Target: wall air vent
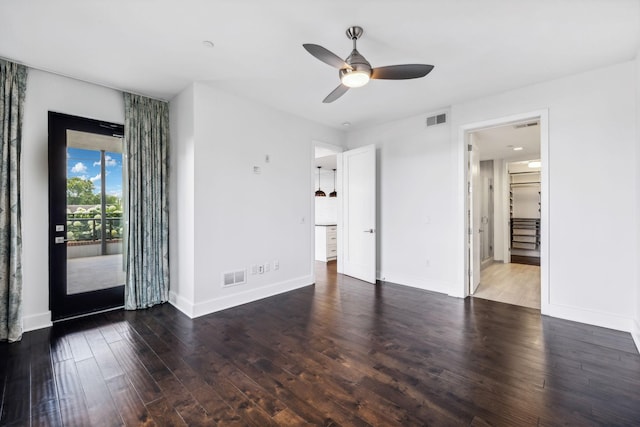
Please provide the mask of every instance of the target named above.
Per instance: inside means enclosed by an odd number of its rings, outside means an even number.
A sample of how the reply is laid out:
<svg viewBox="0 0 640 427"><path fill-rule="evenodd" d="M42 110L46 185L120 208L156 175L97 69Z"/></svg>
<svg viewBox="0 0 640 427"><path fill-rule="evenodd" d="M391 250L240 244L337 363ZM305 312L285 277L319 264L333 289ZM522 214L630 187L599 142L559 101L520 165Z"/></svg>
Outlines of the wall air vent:
<svg viewBox="0 0 640 427"><path fill-rule="evenodd" d="M537 120L536 122L522 123L513 125L514 130L515 129L519 129L538 125L538 124Z"/></svg>
<svg viewBox="0 0 640 427"><path fill-rule="evenodd" d="M223 273L223 287L226 287L238 285L246 283L246 270L239 270L237 271Z"/></svg>
<svg viewBox="0 0 640 427"><path fill-rule="evenodd" d="M426 121L427 127L433 126L446 123L446 113L442 113L442 114L435 115L433 116L427 117Z"/></svg>

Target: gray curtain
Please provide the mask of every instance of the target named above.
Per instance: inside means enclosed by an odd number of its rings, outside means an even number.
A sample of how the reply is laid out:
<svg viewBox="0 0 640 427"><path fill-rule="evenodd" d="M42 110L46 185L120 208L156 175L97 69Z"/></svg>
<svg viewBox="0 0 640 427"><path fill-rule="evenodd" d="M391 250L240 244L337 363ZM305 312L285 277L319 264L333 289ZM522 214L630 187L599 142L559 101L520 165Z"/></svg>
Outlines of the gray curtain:
<svg viewBox="0 0 640 427"><path fill-rule="evenodd" d="M21 339L22 333L22 277L21 254L22 253L20 199L20 160L22 125L26 89L27 67L0 59L0 146L1 150L0 169L0 340L17 341Z"/></svg>
<svg viewBox="0 0 640 427"><path fill-rule="evenodd" d="M125 131L124 140L127 177L125 193L125 207L127 227L127 242L125 250L126 275L125 292L125 309L132 310L150 307L167 301L169 292L168 170L169 118L168 103L136 95L125 93Z"/></svg>

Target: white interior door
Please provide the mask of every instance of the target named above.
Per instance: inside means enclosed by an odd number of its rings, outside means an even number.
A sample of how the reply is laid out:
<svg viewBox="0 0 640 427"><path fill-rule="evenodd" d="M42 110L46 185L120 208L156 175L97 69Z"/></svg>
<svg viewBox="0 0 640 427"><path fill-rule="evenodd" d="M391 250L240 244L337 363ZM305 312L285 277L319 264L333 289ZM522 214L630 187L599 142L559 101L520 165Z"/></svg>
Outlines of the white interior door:
<svg viewBox="0 0 640 427"><path fill-rule="evenodd" d="M481 188L482 182L480 174L479 155L477 148L473 142L469 146L469 169L468 173L469 185L469 208L470 210L469 221L470 269L470 291L473 295L480 283L481 261L481 207L481 199L482 193Z"/></svg>
<svg viewBox="0 0 640 427"><path fill-rule="evenodd" d="M344 274L372 283L376 283L376 264L377 256L376 233L376 157L375 146L371 145L342 153L342 172L343 188L342 211L342 237L343 241L342 264Z"/></svg>

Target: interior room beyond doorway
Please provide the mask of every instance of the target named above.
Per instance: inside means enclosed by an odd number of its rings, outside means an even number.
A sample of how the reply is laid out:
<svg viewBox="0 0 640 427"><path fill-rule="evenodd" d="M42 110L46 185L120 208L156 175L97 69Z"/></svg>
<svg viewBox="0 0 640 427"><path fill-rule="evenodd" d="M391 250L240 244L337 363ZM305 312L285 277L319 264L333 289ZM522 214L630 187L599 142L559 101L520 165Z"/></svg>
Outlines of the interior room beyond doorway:
<svg viewBox="0 0 640 427"><path fill-rule="evenodd" d="M475 297L538 309L541 305L541 274L540 270L541 226L541 180L540 121L533 119L471 132L469 140L470 145L471 215L474 266L478 271L472 277L471 293Z"/></svg>
<svg viewBox="0 0 640 427"><path fill-rule="evenodd" d="M337 158L338 150L330 147L316 145L314 156L314 213L315 237L315 261L325 263L337 261L338 251L337 239L338 233L338 214L337 169Z"/></svg>

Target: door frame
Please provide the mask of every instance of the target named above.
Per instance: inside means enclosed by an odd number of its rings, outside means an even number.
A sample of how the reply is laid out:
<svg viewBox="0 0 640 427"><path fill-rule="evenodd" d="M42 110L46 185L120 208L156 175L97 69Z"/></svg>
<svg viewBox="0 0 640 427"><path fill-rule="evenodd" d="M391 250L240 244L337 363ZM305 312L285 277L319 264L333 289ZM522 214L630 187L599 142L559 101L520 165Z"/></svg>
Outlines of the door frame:
<svg viewBox="0 0 640 427"><path fill-rule="evenodd" d="M471 132L467 132L467 187L468 209L466 214L469 222L467 248L469 263L468 275L469 287L469 294L474 294L480 284L482 264L479 232L481 225L478 221L480 216L478 214L480 201L477 196L480 176L480 168L479 151L474 136Z"/></svg>
<svg viewBox="0 0 640 427"><path fill-rule="evenodd" d="M541 189L541 271L541 314L548 314L550 305L549 256L550 240L549 199L549 113L548 109L543 109L465 124L458 126L459 177L458 196L458 203L460 207L458 215L459 243L460 250L458 252L461 266L459 286L452 295L464 298L470 295L468 231L472 225L468 220L469 199L467 186L468 178L468 157L467 146L469 139L469 134L475 131L530 120L539 120L540 124Z"/></svg>
<svg viewBox="0 0 640 427"><path fill-rule="evenodd" d="M337 268L339 273L341 268L341 255L342 251L341 244L341 217L340 213L342 200L342 188L341 184L342 180L342 153L345 149L344 147L317 140L312 140L311 148L310 161L311 172L310 177L310 213L309 217L311 242L310 254L311 266L311 274L313 282L316 282L315 269L315 225L316 221L315 214L315 192L317 188L315 184L315 177L317 173L317 169L315 165L315 156L316 148L322 148L332 152L336 157L336 185L338 210L337 221Z"/></svg>
<svg viewBox="0 0 640 427"><path fill-rule="evenodd" d="M49 111L48 118L49 191L49 230L48 234L49 242L49 307L53 321L61 320L124 306L124 284L106 289L69 295L67 291L67 253L66 244L55 244L55 237L66 237L66 208L67 154L66 133L68 129L97 134L112 136L116 133L122 135L125 127L121 124L117 124ZM56 231L56 224L64 224L64 231ZM64 165L64 167L52 168L51 164ZM64 147L60 146L64 140Z"/></svg>

